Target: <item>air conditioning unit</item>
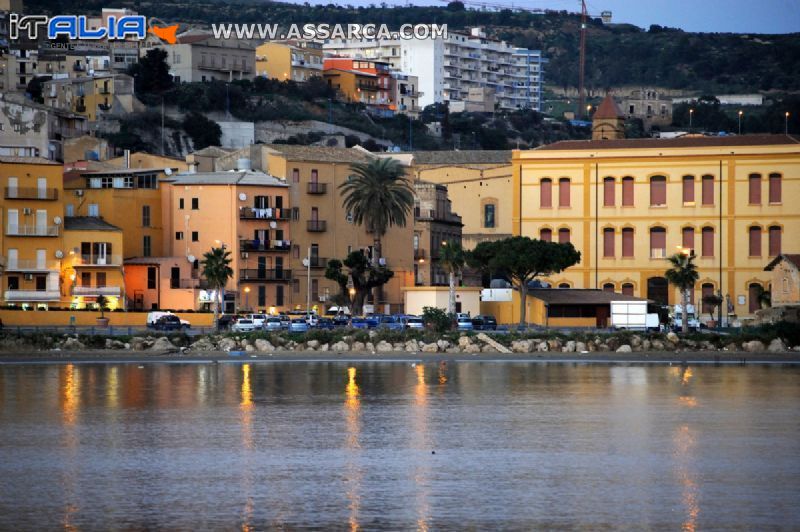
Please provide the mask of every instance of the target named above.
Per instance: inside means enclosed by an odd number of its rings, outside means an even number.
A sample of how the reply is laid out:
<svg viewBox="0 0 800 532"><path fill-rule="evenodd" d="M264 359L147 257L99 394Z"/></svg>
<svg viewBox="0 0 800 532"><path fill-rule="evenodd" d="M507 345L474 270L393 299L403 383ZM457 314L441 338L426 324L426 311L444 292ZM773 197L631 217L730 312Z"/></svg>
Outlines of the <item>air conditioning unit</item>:
<svg viewBox="0 0 800 532"><path fill-rule="evenodd" d="M241 254L241 258L243 259L247 259L249 257L249 253L245 252L242 252Z"/></svg>
<svg viewBox="0 0 800 532"><path fill-rule="evenodd" d="M82 197L84 194L84 190L79 190L81 189L74 191L75 196Z"/></svg>
<svg viewBox="0 0 800 532"><path fill-rule="evenodd" d="M32 209L30 208L23 208L23 215L31 215L32 213Z"/></svg>

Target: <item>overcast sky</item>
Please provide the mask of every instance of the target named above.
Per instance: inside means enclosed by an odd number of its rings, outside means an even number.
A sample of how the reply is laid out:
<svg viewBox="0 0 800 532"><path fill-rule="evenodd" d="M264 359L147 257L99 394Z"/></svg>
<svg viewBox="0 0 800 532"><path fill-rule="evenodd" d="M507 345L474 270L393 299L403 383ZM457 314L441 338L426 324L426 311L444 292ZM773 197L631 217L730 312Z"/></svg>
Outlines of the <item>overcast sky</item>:
<svg viewBox="0 0 800 532"><path fill-rule="evenodd" d="M754 33L781 33L800 32L800 0L588 0L587 4L590 14L599 15L601 11L608 10L613 11L613 22L627 22L646 28L653 24L681 28L688 31ZM495 5L514 5L520 7L580 11L580 0L476 0L477 3L487 3ZM331 3L359 5L380 4L382 0L346 0L342 3L329 0L307 0L313 4L327 4ZM385 0L388 5L404 5L410 3L420 5L445 5L439 0ZM288 0L298 4L305 0ZM462 0L469 6L471 0Z"/></svg>

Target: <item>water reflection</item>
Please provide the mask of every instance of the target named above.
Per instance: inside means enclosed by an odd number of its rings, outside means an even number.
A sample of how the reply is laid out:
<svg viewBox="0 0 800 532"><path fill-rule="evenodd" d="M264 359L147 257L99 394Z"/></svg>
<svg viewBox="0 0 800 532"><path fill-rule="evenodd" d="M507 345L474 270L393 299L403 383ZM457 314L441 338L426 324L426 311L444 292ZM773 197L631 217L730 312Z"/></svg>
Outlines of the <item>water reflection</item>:
<svg viewBox="0 0 800 532"><path fill-rule="evenodd" d="M245 451L243 455L242 491L246 499L242 517L242 530L248 532L253 529L251 525L253 517L254 504L253 497L252 452L254 448L253 437L253 397L250 374L251 370L250 364L245 363L241 367L242 379L240 393L241 398L239 407L240 411L242 438L242 446Z"/></svg>
<svg viewBox="0 0 800 532"><path fill-rule="evenodd" d="M361 429L361 403L359 387L356 381L357 370L354 366L347 368L348 382L345 388L345 402L346 452L347 450L345 485L349 511L348 525L351 531L359 530L359 512L361 500L361 483L363 474L359 462L358 452L361 447L360 441Z"/></svg>
<svg viewBox="0 0 800 532"><path fill-rule="evenodd" d="M79 530L73 522L79 510L79 506L76 498L77 484L77 473L76 458L78 451L79 440L76 426L80 399L80 371L72 364L66 364L62 369L60 377L61 387L61 399L62 421L64 433L64 473L62 477L62 483L64 487L64 513L62 519L62 526L67 531Z"/></svg>
<svg viewBox="0 0 800 532"><path fill-rule="evenodd" d="M429 498L430 494L429 481L430 465L430 457L427 451L429 446L428 419L428 387L425 381L425 365L420 363L415 366L416 379L417 383L414 389L414 398L412 418L413 440L412 446L418 449L417 458L414 462L413 477L416 490L416 497L415 506L417 514L416 526L418 530L425 531L429 530L430 508ZM441 383L442 370L441 365L438 370L438 378Z"/></svg>

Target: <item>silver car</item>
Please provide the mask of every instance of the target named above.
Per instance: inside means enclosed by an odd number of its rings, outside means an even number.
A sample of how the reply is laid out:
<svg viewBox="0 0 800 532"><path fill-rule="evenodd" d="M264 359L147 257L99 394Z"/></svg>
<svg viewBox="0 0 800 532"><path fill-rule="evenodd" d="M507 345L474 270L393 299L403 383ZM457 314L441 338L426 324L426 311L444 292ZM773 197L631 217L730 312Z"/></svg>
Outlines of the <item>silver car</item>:
<svg viewBox="0 0 800 532"><path fill-rule="evenodd" d="M281 319L278 317L270 317L266 319L262 328L268 331L279 331L284 328Z"/></svg>
<svg viewBox="0 0 800 532"><path fill-rule="evenodd" d="M256 330L256 325L252 319L240 318L232 325L231 330L235 332L252 332Z"/></svg>
<svg viewBox="0 0 800 532"><path fill-rule="evenodd" d="M401 320L405 328L410 329L424 329L424 322L421 317L411 316L404 316Z"/></svg>
<svg viewBox="0 0 800 532"><path fill-rule="evenodd" d="M292 319L289 328L289 332L306 332L309 330L309 326L305 318L295 318L297 319Z"/></svg>

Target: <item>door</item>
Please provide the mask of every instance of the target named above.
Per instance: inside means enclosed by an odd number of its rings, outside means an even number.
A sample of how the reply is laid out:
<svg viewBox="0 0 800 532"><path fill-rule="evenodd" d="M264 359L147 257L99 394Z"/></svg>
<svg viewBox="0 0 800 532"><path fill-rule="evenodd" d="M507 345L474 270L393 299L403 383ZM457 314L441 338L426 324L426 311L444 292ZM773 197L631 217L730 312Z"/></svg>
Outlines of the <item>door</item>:
<svg viewBox="0 0 800 532"><path fill-rule="evenodd" d="M47 179L43 177L39 177L37 180L37 195L39 199L47 199Z"/></svg>
<svg viewBox="0 0 800 532"><path fill-rule="evenodd" d="M36 210L36 235L47 235L47 210Z"/></svg>
<svg viewBox="0 0 800 532"><path fill-rule="evenodd" d="M7 198L18 198L18 177L9 177L8 180Z"/></svg>
<svg viewBox="0 0 800 532"><path fill-rule="evenodd" d="M35 287L36 291L46 291L47 287L47 276L43 275L38 275L35 279Z"/></svg>
<svg viewBox="0 0 800 532"><path fill-rule="evenodd" d="M19 234L19 211L15 209L11 209L7 211L7 234L14 235Z"/></svg>
<svg viewBox="0 0 800 532"><path fill-rule="evenodd" d="M170 274L170 284L172 289L180 288L180 267L171 267Z"/></svg>
<svg viewBox="0 0 800 532"><path fill-rule="evenodd" d="M276 257L275 260L275 277L278 281L283 279L283 275L282 271L283 267L283 258L281 257Z"/></svg>
<svg viewBox="0 0 800 532"><path fill-rule="evenodd" d="M311 266L315 267L319 265L319 249L318 244L311 244L310 250L310 254Z"/></svg>
<svg viewBox="0 0 800 532"><path fill-rule="evenodd" d="M266 274L267 266L266 257L260 255L257 260L257 271L258 279L266 279Z"/></svg>
<svg viewBox="0 0 800 532"><path fill-rule="evenodd" d="M652 277L647 280L647 298L654 301L656 304L663 305L668 305L668 284L665 278L661 277Z"/></svg>
<svg viewBox="0 0 800 532"><path fill-rule="evenodd" d="M41 270L47 269L46 266L46 249L37 249L36 254L36 269Z"/></svg>
<svg viewBox="0 0 800 532"><path fill-rule="evenodd" d="M610 307L605 305L599 305L596 309L596 326L599 328L608 328L608 320L610 316Z"/></svg>
<svg viewBox="0 0 800 532"><path fill-rule="evenodd" d="M94 242L93 245L94 259L94 263L100 265L104 265L108 264L107 248L107 244L103 242Z"/></svg>
<svg viewBox="0 0 800 532"><path fill-rule="evenodd" d="M18 265L18 249L7 249L7 261L6 270L13 270L17 269Z"/></svg>

